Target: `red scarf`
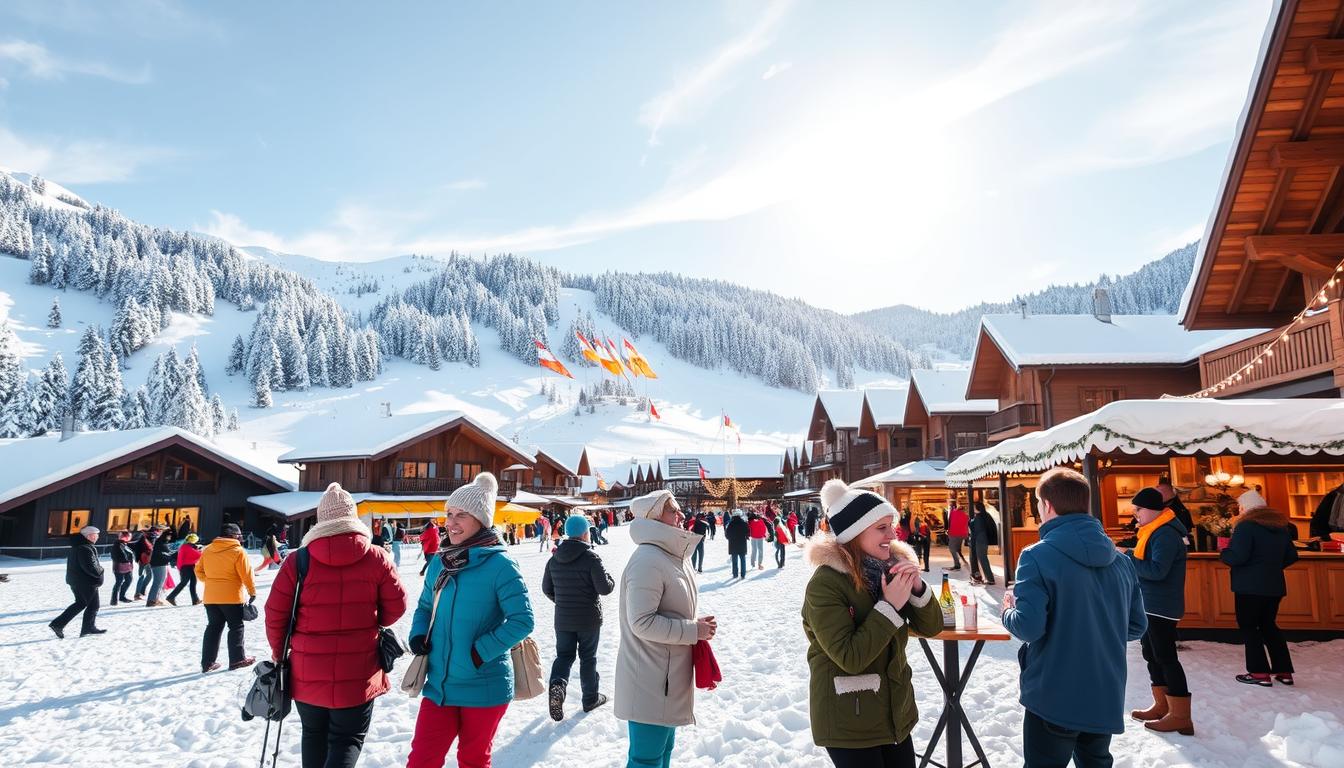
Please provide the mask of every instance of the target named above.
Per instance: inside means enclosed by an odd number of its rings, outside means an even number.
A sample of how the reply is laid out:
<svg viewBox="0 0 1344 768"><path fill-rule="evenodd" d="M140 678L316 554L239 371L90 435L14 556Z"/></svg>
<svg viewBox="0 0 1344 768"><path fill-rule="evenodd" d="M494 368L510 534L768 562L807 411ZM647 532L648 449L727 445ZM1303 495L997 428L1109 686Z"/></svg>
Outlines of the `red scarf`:
<svg viewBox="0 0 1344 768"><path fill-rule="evenodd" d="M693 647L692 654L695 682L695 687L712 691L722 679L721 671L708 642L704 640L698 640Z"/></svg>

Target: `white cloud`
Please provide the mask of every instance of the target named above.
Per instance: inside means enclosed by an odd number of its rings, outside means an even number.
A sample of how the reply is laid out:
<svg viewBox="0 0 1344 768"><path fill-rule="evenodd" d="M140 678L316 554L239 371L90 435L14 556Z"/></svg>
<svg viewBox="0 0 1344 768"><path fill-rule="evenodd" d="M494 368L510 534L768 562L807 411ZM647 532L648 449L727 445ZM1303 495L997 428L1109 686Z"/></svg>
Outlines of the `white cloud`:
<svg viewBox="0 0 1344 768"><path fill-rule="evenodd" d="M151 79L148 64L135 71L121 69L99 62L64 58L54 54L41 44L17 39L0 42L0 61L10 61L24 68L29 76L44 79L62 79L68 74L92 76L127 84L145 84Z"/></svg>
<svg viewBox="0 0 1344 768"><path fill-rule="evenodd" d="M0 156L8 166L18 170L41 174L65 185L88 184L128 181L143 165L163 161L177 155L175 151L163 148L127 145L101 140L80 139L60 142L37 142L20 137L5 127L0 125Z"/></svg>
<svg viewBox="0 0 1344 768"><path fill-rule="evenodd" d="M792 68L792 63L788 61L772 63L762 75L761 80L769 80L779 75Z"/></svg>
<svg viewBox="0 0 1344 768"><path fill-rule="evenodd" d="M664 126L685 120L700 110L721 92L724 79L737 67L766 49L772 40L772 34L791 6L790 0L778 0L770 5L765 12L749 30L726 43L692 70L681 77L671 86L644 103L640 111L639 122L650 129L648 146L659 146L660 134Z"/></svg>

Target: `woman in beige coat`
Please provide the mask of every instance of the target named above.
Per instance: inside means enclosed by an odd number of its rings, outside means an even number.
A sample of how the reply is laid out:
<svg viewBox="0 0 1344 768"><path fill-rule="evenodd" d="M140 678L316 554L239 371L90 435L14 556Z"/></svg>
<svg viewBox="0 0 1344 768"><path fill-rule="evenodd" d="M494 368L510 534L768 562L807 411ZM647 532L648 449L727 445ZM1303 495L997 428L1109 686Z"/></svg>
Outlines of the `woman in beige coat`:
<svg viewBox="0 0 1344 768"><path fill-rule="evenodd" d="M629 507L634 517L629 534L637 546L622 575L619 608L621 638L615 674L615 717L627 721L630 740L627 768L668 768L677 726L694 723L694 683L692 648L698 640L710 640L717 630L714 616L697 618L697 583L688 558L703 537L681 528L682 513L670 491L662 490L634 499Z"/></svg>

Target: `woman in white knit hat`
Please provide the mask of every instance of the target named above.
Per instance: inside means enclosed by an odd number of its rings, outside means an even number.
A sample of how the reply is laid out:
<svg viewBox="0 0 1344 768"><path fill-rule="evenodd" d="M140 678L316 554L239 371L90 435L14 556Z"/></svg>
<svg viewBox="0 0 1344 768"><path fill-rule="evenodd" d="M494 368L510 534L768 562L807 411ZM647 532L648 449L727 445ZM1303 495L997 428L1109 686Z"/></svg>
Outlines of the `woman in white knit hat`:
<svg viewBox="0 0 1344 768"><path fill-rule="evenodd" d="M413 653L430 657L407 768L441 768L454 741L458 742L457 761L460 768L484 768L489 765L494 735L515 691L510 649L532 633L534 619L527 588L516 561L508 554L493 524L498 481L491 473L481 473L471 482L454 491L445 502L447 541L430 564L412 623L409 643Z"/></svg>
<svg viewBox="0 0 1344 768"><path fill-rule="evenodd" d="M692 648L699 640L709 641L717 631L714 616L697 618L697 582L688 558L702 537L683 528L681 510L670 491L662 490L632 499L630 537L638 545L622 573L619 603L620 644L615 674L615 717L628 721L629 741L628 768L668 768L677 726L694 723L694 689Z"/></svg>
<svg viewBox="0 0 1344 768"><path fill-rule="evenodd" d="M929 637L942 631L941 610L922 580L916 555L909 546L897 540L896 510L878 494L848 487L840 480L829 480L819 492L831 534L822 534L808 542L804 556L816 569L806 588L802 613L804 631L809 642L810 714L814 743L826 749L836 766L914 767L916 758L910 735L918 717L905 649L910 631Z"/></svg>

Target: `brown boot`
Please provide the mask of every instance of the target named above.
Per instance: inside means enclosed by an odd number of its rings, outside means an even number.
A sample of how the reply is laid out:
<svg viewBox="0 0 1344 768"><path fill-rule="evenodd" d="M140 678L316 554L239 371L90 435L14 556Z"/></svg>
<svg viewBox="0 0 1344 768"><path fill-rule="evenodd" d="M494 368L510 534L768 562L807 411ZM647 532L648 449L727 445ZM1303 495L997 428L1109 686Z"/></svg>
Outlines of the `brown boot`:
<svg viewBox="0 0 1344 768"><path fill-rule="evenodd" d="M1131 718L1142 721L1154 721L1162 719L1169 711L1166 686L1155 686L1151 686L1154 702L1148 709L1131 711Z"/></svg>
<svg viewBox="0 0 1344 768"><path fill-rule="evenodd" d="M1191 702L1191 696L1178 697L1169 695L1167 699L1169 710L1168 714L1156 722L1146 722L1144 727L1159 732L1176 732L1182 735L1192 736L1196 733L1190 716Z"/></svg>

